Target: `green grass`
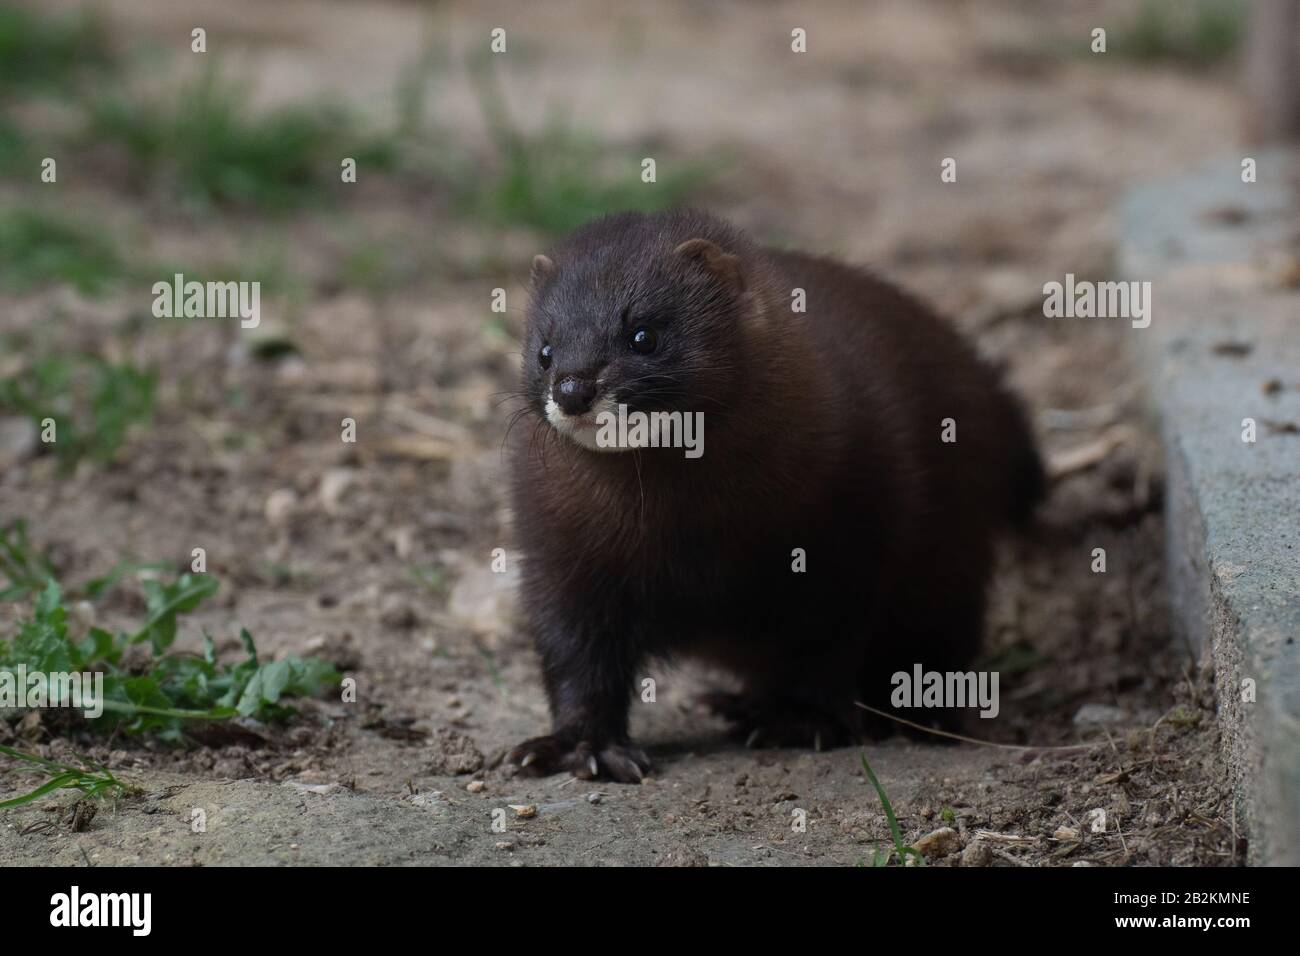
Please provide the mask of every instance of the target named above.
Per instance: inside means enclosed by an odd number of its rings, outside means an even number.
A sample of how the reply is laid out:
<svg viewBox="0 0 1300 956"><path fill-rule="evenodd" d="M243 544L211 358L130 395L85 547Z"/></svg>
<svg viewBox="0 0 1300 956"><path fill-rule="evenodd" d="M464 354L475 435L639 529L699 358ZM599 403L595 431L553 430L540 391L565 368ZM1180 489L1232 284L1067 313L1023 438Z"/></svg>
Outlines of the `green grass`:
<svg viewBox="0 0 1300 956"><path fill-rule="evenodd" d="M125 442L132 427L151 418L155 400L156 374L127 362L113 363L96 356L56 354L43 357L8 379L0 380L0 407L29 416L40 432L46 419L53 419L55 426L54 440L49 446L66 469L74 468L83 458L101 462L111 461Z"/></svg>
<svg viewBox="0 0 1300 956"><path fill-rule="evenodd" d="M1028 641L1020 639L1011 644L992 652L988 652L981 656L976 665L977 669L1000 672L1004 677L1021 675L1033 669L1050 663L1050 659L1042 653Z"/></svg>
<svg viewBox="0 0 1300 956"><path fill-rule="evenodd" d="M0 0L0 174L15 175L25 171L35 178L37 157L49 154L50 139L31 132L6 112L8 104L35 94L79 97L84 89L110 72L116 65L103 21L95 14L87 12L65 16L48 16ZM44 143L45 152L36 154L33 143ZM7 257L0 251L0 264Z"/></svg>
<svg viewBox="0 0 1300 956"><path fill-rule="evenodd" d="M10 208L0 211L0 282L11 290L20 293L51 283L65 283L88 295L98 294L127 274L127 265L102 233L65 216L30 208Z"/></svg>
<svg viewBox="0 0 1300 956"><path fill-rule="evenodd" d="M344 287L359 290L373 297L381 297L395 289L402 288L420 280L428 271L428 249L404 236L393 236L381 240L358 237L351 239L349 251L342 255L334 271L335 279Z"/></svg>
<svg viewBox="0 0 1300 956"><path fill-rule="evenodd" d="M0 602L13 600L37 594L53 576L54 572L48 561L34 549L27 537L25 522L19 520L0 530Z"/></svg>
<svg viewBox="0 0 1300 956"><path fill-rule="evenodd" d="M17 124L0 112L0 174L10 174L22 168L24 164L30 162L30 147L27 136Z"/></svg>
<svg viewBox="0 0 1300 956"><path fill-rule="evenodd" d="M442 63L448 58L445 46L433 38L425 42L421 53L400 68L394 92L397 121L394 137L409 140L423 137L429 134L427 112L429 88L435 79Z"/></svg>
<svg viewBox="0 0 1300 956"><path fill-rule="evenodd" d="M200 212L227 209L264 216L328 204L346 194L339 176L342 158L355 158L362 180L381 172L402 178L405 189L449 196L451 211L487 227L525 227L548 237L565 233L602 214L628 210L651 211L675 206L689 199L726 167L722 159L680 159L647 146L612 144L555 114L539 128L523 129L508 113L491 58L476 58L469 69L493 147L491 156L474 155L426 118L427 89L446 52L432 45L403 70L394 92L397 119L392 129L370 130L346 107L316 100L261 111L252 105L249 85L230 76L213 57L210 68L162 92L143 94L116 77L77 87L76 104L85 114L83 137L69 145L91 148L117 159L106 166L125 171L119 184L133 194L146 193ZM49 283L66 283L97 294L127 267L112 245L73 223L33 212L11 212L0 217L0 279L20 292ZM0 6L0 67L26 83L128 62L112 55L95 20L61 21ZM39 154L32 145L43 140L3 113L0 101L0 173L27 170ZM348 266L345 282L367 288L419 279L422 267L377 263L372 254L359 254ZM657 160L657 183L641 181L641 159L648 153ZM4 50L21 51L6 60Z"/></svg>
<svg viewBox="0 0 1300 956"><path fill-rule="evenodd" d="M1130 19L1108 32L1108 50L1135 59L1203 64L1218 61L1230 55L1238 48L1244 32L1246 8L1242 0L1141 0Z"/></svg>
<svg viewBox="0 0 1300 956"><path fill-rule="evenodd" d="M109 67L114 63L103 22L91 13L54 17L33 13L24 8L0 1L0 95L10 91L65 92L80 79Z"/></svg>
<svg viewBox="0 0 1300 956"><path fill-rule="evenodd" d="M172 96L148 101L119 92L101 97L90 104L89 136L94 142L111 144L125 153L142 182L160 182L165 191L205 206L234 206L269 214L324 201L336 194L343 157L356 158L362 175L391 167L395 158L390 140L360 133L346 110L329 104L296 105L256 113L249 104L249 88L226 78L216 69L210 69L180 86Z"/></svg>
<svg viewBox="0 0 1300 956"><path fill-rule="evenodd" d="M194 263L156 260L138 250L138 242L110 240L102 226L36 205L0 207L0 286L19 294L54 285L68 285L91 299L109 294L129 283L138 283L149 289L158 280L169 281L178 272L190 279L235 279L260 282L263 295L280 294L295 302L303 298L307 290L305 279L295 273L281 247L263 242L249 245L237 260ZM3 159L3 128L0 124L0 163ZM117 251L124 246L132 250L129 256Z"/></svg>
<svg viewBox="0 0 1300 956"><path fill-rule="evenodd" d="M861 758L862 766L880 801L888 822L894 846L892 850L877 849L873 856L872 867L887 866L896 858L900 864L905 864L909 857L915 861L914 865L925 866L925 858L916 848L903 842L900 828L890 801L863 754Z"/></svg>
<svg viewBox="0 0 1300 956"><path fill-rule="evenodd" d="M524 132L511 117L492 66L482 62L471 67L471 75L496 153L487 170L476 168L460 175L459 205L462 212L492 224L526 226L548 236L563 234L602 214L627 210L650 211L672 207L688 199L721 170L721 162L675 162L663 155L655 155L657 183L641 182L641 154L624 148L609 149L595 137L561 118L553 118L537 132Z"/></svg>
<svg viewBox="0 0 1300 956"><path fill-rule="evenodd" d="M71 789L78 790L85 798L100 799L129 793L131 788L119 781L107 769L89 764L80 768L0 745L0 754L31 765L46 777L45 781L30 791L17 797L0 802L0 810L27 804L60 790Z"/></svg>

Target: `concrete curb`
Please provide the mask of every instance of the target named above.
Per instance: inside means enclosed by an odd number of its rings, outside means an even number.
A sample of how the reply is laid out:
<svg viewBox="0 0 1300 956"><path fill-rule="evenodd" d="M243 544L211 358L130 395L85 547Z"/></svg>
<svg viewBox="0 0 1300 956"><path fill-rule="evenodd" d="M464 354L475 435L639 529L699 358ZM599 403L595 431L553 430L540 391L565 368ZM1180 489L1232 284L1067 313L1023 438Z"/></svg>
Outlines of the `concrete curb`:
<svg viewBox="0 0 1300 956"><path fill-rule="evenodd" d="M1300 545L1300 278L1300 208L1296 200L1300 156L1272 152L1256 154L1258 182L1243 183L1239 158L1224 165L1135 189L1121 205L1120 267L1126 279L1152 281L1152 326L1133 335L1165 444L1167 477L1167 555L1174 627L1198 654L1210 653L1215 669L1222 748L1238 797L1238 820L1249 839L1249 861L1265 865L1300 865ZM1255 422L1255 442L1245 441L1246 418Z"/></svg>

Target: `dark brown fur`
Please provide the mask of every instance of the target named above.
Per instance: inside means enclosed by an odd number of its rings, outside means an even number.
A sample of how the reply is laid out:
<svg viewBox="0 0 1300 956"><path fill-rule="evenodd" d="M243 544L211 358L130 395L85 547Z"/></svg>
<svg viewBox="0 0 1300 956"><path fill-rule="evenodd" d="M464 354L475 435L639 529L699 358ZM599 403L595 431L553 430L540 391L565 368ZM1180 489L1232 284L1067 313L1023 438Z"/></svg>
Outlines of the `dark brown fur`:
<svg viewBox="0 0 1300 956"><path fill-rule="evenodd" d="M826 259L760 248L725 222L698 213L608 216L579 230L536 267L524 353L523 390L534 426L512 429L513 504L523 553L523 607L540 651L553 720L552 733L517 746L508 759L538 774L564 770L638 781L649 762L628 740L628 707L634 687L652 658L696 656L724 665L744 680L744 697L717 700L747 735L768 743L812 744L815 734L862 730L852 701L887 702L890 674L921 662L927 670L962 669L978 651L994 534L1000 525L1025 518L1042 493L1042 470L1023 411L973 349L927 307L869 273ZM542 415L542 393L560 374L596 372L629 407L704 411L706 451L694 461L671 447L603 454L581 447L554 431ZM627 348L627 326L648 321L660 330L661 349L651 357L636 355ZM697 237L709 255L674 253L679 244ZM806 289L807 313L791 311L791 289ZM957 442L940 441L944 418L956 419ZM807 553L807 572L791 571L796 547ZM554 349L549 372L537 360L543 343Z"/></svg>

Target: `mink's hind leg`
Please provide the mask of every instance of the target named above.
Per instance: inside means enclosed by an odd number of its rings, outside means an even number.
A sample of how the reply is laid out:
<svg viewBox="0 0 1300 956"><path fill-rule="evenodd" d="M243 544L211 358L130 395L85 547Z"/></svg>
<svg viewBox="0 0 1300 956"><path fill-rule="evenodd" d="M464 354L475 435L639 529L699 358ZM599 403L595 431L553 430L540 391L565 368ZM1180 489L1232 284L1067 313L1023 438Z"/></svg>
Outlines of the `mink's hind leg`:
<svg viewBox="0 0 1300 956"><path fill-rule="evenodd" d="M952 733L965 729L974 703L968 700L963 707L952 706L954 702L946 699L943 706L912 706L922 690L915 688L918 664L921 673L967 672L979 653L984 627L984 583L981 579L955 591L939 589L924 599L900 601L891 609L862 667L859 682L860 701L874 709L926 727L934 727ZM879 739L896 733L935 741L942 739L870 711L863 711L863 730L867 735ZM895 678L898 674L906 675L906 681Z"/></svg>
<svg viewBox="0 0 1300 956"><path fill-rule="evenodd" d="M794 620L770 616L764 628L748 622L743 638L733 636L696 650L707 662L738 677L742 690L737 693L715 690L698 697L698 703L730 724L730 737L750 747L827 749L851 744L860 740L859 711L854 704L859 646L844 623L803 615L802 608L819 606L815 599L792 602L802 615Z"/></svg>
<svg viewBox="0 0 1300 956"><path fill-rule="evenodd" d="M858 721L852 713L852 703L845 696L833 701L808 693L732 693L714 690L701 698L702 705L731 724L730 735L747 746L760 748L803 747L821 750L849 745L859 740Z"/></svg>

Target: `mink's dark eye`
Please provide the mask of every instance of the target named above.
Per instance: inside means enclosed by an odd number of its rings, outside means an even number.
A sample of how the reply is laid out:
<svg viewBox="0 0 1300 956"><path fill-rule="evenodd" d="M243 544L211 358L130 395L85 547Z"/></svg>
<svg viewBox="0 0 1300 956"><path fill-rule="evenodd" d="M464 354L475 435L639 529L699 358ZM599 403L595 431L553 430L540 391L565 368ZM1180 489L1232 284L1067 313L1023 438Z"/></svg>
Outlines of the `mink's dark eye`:
<svg viewBox="0 0 1300 956"><path fill-rule="evenodd" d="M539 350L538 360L542 369L546 370L551 366L553 351L551 345L545 345Z"/></svg>
<svg viewBox="0 0 1300 956"><path fill-rule="evenodd" d="M657 335L651 328L641 327L633 331L629 339L629 345L632 350L640 354L648 354L653 353L657 345Z"/></svg>

